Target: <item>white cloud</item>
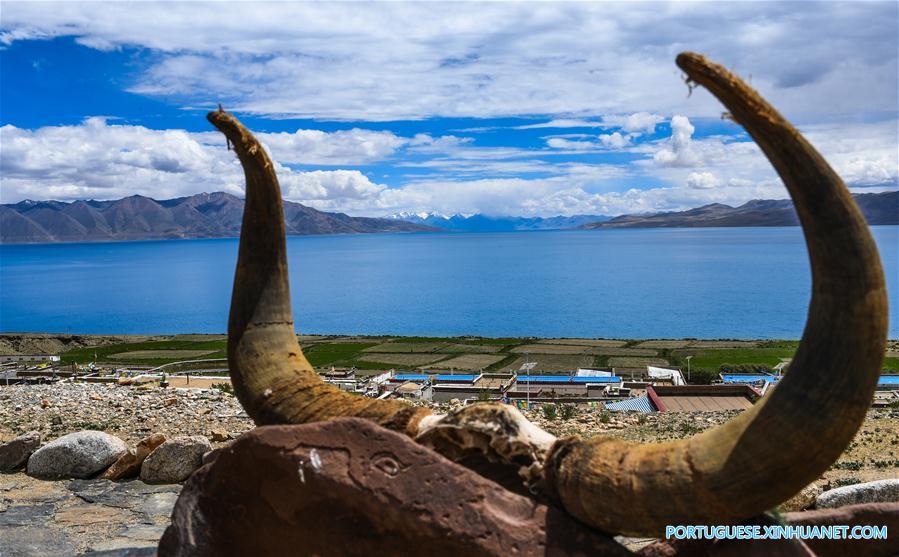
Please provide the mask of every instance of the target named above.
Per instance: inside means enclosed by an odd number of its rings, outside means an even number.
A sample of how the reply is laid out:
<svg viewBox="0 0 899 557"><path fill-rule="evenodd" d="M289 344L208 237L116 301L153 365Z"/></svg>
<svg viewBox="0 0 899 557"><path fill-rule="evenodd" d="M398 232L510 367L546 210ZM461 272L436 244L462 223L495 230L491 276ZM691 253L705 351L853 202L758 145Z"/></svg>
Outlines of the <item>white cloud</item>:
<svg viewBox="0 0 899 557"><path fill-rule="evenodd" d="M615 132L611 134L599 135L598 138L601 144L606 147L614 149L622 149L630 144L629 138L624 136L619 132Z"/></svg>
<svg viewBox="0 0 899 557"><path fill-rule="evenodd" d="M691 167L701 163L700 157L694 150L692 144L692 136L695 129L686 116L676 115L671 120L672 135L666 144L656 152L653 158L659 164L665 166Z"/></svg>
<svg viewBox="0 0 899 557"><path fill-rule="evenodd" d="M755 143L721 135L696 139L688 118L675 118L671 138L624 148L641 159L628 164L602 162L602 140L588 135L589 155L576 158L559 157L558 152L581 153L567 144L565 151L475 146L465 137L423 135L407 138L388 134L332 137L332 133L277 134L283 145L260 133L271 150L285 197L320 209L375 216L400 212L481 213L514 215L613 214L684 209L708 203L740 204L751 199L787 198L786 191ZM154 130L139 126L115 125L101 118L92 118L77 126L57 126L27 130L8 125L0 129L0 200L116 198L139 193L159 199L222 190L241 196L244 180L240 165L217 132L189 133L182 130ZM896 188L898 168L894 137L896 121L867 124L815 126L803 131L851 186L874 192ZM430 173L409 175L401 186L390 187L356 169L346 168L300 172L286 166L286 159L299 158L302 153L311 153L325 161L380 155L404 157L396 166ZM692 166L657 162L658 152L673 160L689 151Z"/></svg>
<svg viewBox="0 0 899 557"><path fill-rule="evenodd" d="M604 123L578 119L555 119L550 121L541 123L517 126L514 128L523 130L528 129L557 128L587 128L602 127Z"/></svg>
<svg viewBox="0 0 899 557"><path fill-rule="evenodd" d="M359 165L383 160L391 156L408 141L388 131L376 131L354 128L355 129L330 132L300 129L292 133L259 133L258 138L280 162L294 164L321 165Z"/></svg>
<svg viewBox="0 0 899 557"><path fill-rule="evenodd" d="M620 150L631 145L630 136L624 136L619 132L615 132L610 134L601 134L597 136L592 136L580 134L576 134L565 136L552 136L547 139L546 145L554 149L561 149L575 152L580 151ZM572 140L567 138L574 137L583 138L589 140Z"/></svg>
<svg viewBox="0 0 899 557"><path fill-rule="evenodd" d="M189 133L182 130L152 130L141 126L111 125L101 118L90 118L80 125L46 127L31 131L7 125L0 128L0 188L3 203L26 199L110 199L139 194L161 199L219 190L238 195L243 193L244 175L234 154L225 149L224 138L216 133ZM283 193L289 199L302 202L339 204L343 200L359 200L376 196L387 187L372 182L358 170L340 170L297 172L280 164L285 160L273 154ZM332 160L334 156L349 157L354 143L346 144L344 135L332 142L330 135L319 132L315 134L300 134L307 150L317 157ZM284 153L287 160L296 155L292 138L278 145L277 153ZM332 148L334 143L347 147L337 155ZM363 152L371 154L370 144L358 146Z"/></svg>
<svg viewBox="0 0 899 557"><path fill-rule="evenodd" d="M351 170L318 171L302 172L285 172L281 167L278 174L284 176L279 179L284 197L293 200L301 201L314 206L322 206L320 202L327 201L326 206L334 206L359 200L368 200L376 196L385 190L386 186L373 183L359 171Z"/></svg>
<svg viewBox="0 0 899 557"><path fill-rule="evenodd" d="M687 182L686 183L689 188L700 189L709 189L717 186L721 183L714 174L710 172L691 172L687 178Z"/></svg>
<svg viewBox="0 0 899 557"><path fill-rule="evenodd" d="M867 111L873 114L895 112L897 97L897 6L895 2L824 2L810 7L804 2L580 3L286 3L228 3L226 9L204 3L57 3L4 2L0 41L9 44L18 40L73 36L83 45L102 50L133 46L152 50L149 67L140 67L132 90L193 106L220 100L234 110L260 114L348 120L418 119L433 116L545 116L575 122L604 114L686 114L694 117L713 117L722 110L707 92L699 91L689 99L673 60L679 49L703 52L747 77L790 118L807 121ZM651 123L636 119L623 131L650 133Z"/></svg>
<svg viewBox="0 0 899 557"><path fill-rule="evenodd" d="M598 146L596 143L588 141L573 141L568 139L557 137L552 137L547 140L547 145L555 149L580 150L595 150Z"/></svg>
<svg viewBox="0 0 899 557"><path fill-rule="evenodd" d="M661 115L644 112L639 112L628 115L609 115L603 116L602 120L605 127L616 127L635 135L646 134L654 134L657 125L666 119Z"/></svg>

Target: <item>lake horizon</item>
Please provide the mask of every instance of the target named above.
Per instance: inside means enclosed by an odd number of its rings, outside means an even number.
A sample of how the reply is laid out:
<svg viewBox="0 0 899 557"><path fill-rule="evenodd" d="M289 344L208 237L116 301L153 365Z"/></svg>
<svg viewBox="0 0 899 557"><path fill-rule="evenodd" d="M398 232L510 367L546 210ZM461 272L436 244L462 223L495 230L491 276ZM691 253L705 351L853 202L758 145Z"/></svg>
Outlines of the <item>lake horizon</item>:
<svg viewBox="0 0 899 557"><path fill-rule="evenodd" d="M757 227L753 228L675 228L493 232L425 232L289 236L287 242L296 331L303 334L427 336L751 339L799 339L805 322L810 289L810 271L801 227ZM187 239L0 245L0 332L79 334L225 334L238 238ZM891 301L899 295L899 226L871 226L879 248ZM891 303L889 337L899 336L896 306Z"/></svg>

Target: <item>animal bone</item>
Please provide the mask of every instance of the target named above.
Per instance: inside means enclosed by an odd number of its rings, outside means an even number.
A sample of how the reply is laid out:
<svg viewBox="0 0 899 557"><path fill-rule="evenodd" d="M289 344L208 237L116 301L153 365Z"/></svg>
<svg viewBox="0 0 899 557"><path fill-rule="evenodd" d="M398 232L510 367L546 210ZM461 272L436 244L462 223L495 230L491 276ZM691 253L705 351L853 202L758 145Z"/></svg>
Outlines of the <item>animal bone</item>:
<svg viewBox="0 0 899 557"><path fill-rule="evenodd" d="M281 194L272 163L256 139L234 117L220 110L207 117L232 142L247 176L246 201L229 323L229 364L237 398L257 424L305 423L341 417L360 417L415 438L446 455L461 458L475 450L490 460L522 468L526 481L532 484L542 473L545 489L568 513L603 531L636 535L658 535L668 523L728 523L754 516L784 501L825 471L845 449L863 420L873 394L884 354L887 325L887 303L884 279L877 251L863 218L842 181L796 129L752 89L728 71L696 54L684 53L676 61L692 81L711 90L755 139L784 181L797 208L811 259L813 290L807 325L789 372L773 392L749 410L721 426L682 441L643 445L605 438L557 440L526 422L522 415L509 407L477 405L447 416L432 416L429 411L396 401L373 400L347 394L321 380L304 357L296 339L291 315Z"/></svg>
<svg viewBox="0 0 899 557"><path fill-rule="evenodd" d="M879 257L865 221L844 184L815 149L766 100L724 68L695 53L679 54L677 63L693 81L710 89L750 133L782 178L796 206L807 243L812 269L812 294L806 327L789 371L772 392L742 414L720 426L685 440L660 444L638 444L604 438L563 440L555 445L545 465L546 483L569 513L605 531L657 536L667 524L732 523L761 513L794 495L829 468L849 444L865 417L877 383L885 351L887 327L887 295Z"/></svg>

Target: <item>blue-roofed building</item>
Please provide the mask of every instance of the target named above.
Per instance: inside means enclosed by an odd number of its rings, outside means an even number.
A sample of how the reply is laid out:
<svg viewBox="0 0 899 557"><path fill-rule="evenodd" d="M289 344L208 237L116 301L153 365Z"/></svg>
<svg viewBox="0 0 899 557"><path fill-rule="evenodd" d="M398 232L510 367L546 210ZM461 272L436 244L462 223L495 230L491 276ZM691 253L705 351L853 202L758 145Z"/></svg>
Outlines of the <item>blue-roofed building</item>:
<svg viewBox="0 0 899 557"><path fill-rule="evenodd" d="M880 390L899 390L899 375L881 375L879 379L877 389Z"/></svg>
<svg viewBox="0 0 899 557"><path fill-rule="evenodd" d="M622 382L621 378L616 376L583 377L579 376L555 375L518 375L516 379L518 383L557 383L561 384L578 383L594 383L613 384Z"/></svg>
<svg viewBox="0 0 899 557"><path fill-rule="evenodd" d="M436 382L471 383L475 381L481 375L477 374L440 374L432 376Z"/></svg>
<svg viewBox="0 0 899 557"><path fill-rule="evenodd" d="M425 382L430 381L432 376L425 374L395 374L390 380L401 382L411 381L416 382Z"/></svg>
<svg viewBox="0 0 899 557"><path fill-rule="evenodd" d="M720 376L722 382L730 384L744 384L767 383L775 383L780 380L781 376L766 374L740 374L722 373Z"/></svg>

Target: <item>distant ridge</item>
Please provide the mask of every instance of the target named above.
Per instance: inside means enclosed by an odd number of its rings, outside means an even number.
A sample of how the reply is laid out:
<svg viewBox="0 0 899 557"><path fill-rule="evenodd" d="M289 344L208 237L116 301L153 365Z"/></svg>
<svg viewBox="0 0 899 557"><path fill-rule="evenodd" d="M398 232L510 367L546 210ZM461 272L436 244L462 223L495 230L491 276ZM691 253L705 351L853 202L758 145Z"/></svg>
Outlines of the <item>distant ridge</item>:
<svg viewBox="0 0 899 557"><path fill-rule="evenodd" d="M737 207L720 204L711 204L684 211L659 213L646 215L623 215L604 222L595 222L582 225L581 229L635 228L741 227L798 226L798 218L791 200L753 200ZM869 224L874 225L899 225L899 191L853 195Z"/></svg>
<svg viewBox="0 0 899 557"><path fill-rule="evenodd" d="M0 205L0 243L32 243L230 237L239 236L244 200L228 193L216 192L160 201L138 195L110 201L77 201L70 203L55 201L25 201L14 204ZM285 201L284 205L287 233L291 235L436 231L436 228L394 219L351 217L342 213L331 213L319 211L298 203Z"/></svg>
<svg viewBox="0 0 899 557"><path fill-rule="evenodd" d="M491 216L481 214L465 215L457 214L448 216L431 213L400 213L387 218L406 220L413 223L435 227L454 232L497 232L535 230L554 230L575 228L586 223L592 223L606 220L611 217L599 215L586 215L538 217Z"/></svg>

